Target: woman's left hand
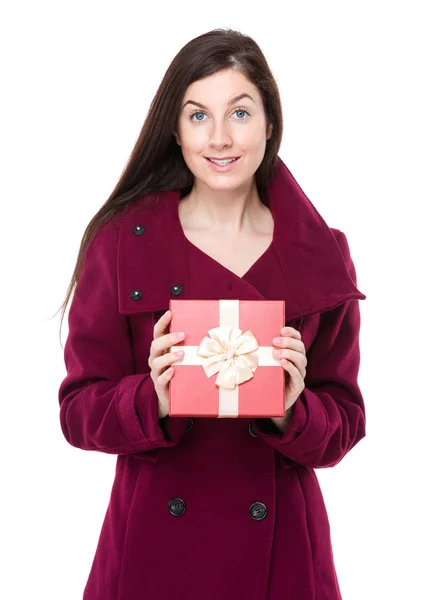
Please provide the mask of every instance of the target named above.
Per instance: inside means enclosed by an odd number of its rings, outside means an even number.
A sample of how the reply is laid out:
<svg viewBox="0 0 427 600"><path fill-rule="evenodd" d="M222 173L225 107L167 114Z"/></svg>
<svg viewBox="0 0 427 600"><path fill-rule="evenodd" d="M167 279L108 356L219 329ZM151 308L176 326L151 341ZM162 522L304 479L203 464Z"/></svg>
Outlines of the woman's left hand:
<svg viewBox="0 0 427 600"><path fill-rule="evenodd" d="M280 330L281 337L273 338L273 344L274 348L273 355L279 359L282 366L285 371L285 411L289 410L293 405L305 387L304 381L306 374L307 358L304 344L301 340L301 333L292 327L285 327Z"/></svg>

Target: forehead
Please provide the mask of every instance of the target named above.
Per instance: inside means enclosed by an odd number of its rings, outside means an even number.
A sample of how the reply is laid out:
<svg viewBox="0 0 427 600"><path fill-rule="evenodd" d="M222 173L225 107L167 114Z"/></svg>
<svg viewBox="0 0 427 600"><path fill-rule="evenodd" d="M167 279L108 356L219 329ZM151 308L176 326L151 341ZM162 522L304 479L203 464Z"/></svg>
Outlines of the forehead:
<svg viewBox="0 0 427 600"><path fill-rule="evenodd" d="M231 69L227 69L218 72L214 74L194 82L187 87L183 100L183 104L190 99L197 102L212 103L228 103L232 98L245 93L251 96L251 97L256 104L261 100L261 95L257 87L242 73ZM252 101L245 96L244 101Z"/></svg>

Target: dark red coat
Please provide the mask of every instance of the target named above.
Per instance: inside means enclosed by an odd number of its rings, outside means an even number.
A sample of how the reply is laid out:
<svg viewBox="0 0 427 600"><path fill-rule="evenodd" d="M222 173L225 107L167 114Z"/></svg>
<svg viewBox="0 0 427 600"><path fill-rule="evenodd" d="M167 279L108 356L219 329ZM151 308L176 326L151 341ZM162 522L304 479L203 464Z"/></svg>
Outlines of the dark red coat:
<svg viewBox="0 0 427 600"><path fill-rule="evenodd" d="M273 243L241 279L188 241L178 218L179 191L163 192L157 207L146 209L139 200L101 229L89 247L81 277L69 310L69 333L64 352L67 374L59 389L61 427L67 442L79 448L119 455L111 496L83 600L336 600L341 598L333 561L328 517L314 468L335 466L365 435L364 402L358 385L360 312L358 301L367 297L357 289L356 275L345 234L329 227L304 194L283 162L279 160L274 180L269 184L268 201L275 223ZM157 400L147 362L155 322L178 293L185 299L285 299L287 324L300 330L307 354L306 386L294 406L294 414L283 435L267 420L168 417L159 424ZM261 520L255 520L248 509L255 501L266 505Z"/></svg>

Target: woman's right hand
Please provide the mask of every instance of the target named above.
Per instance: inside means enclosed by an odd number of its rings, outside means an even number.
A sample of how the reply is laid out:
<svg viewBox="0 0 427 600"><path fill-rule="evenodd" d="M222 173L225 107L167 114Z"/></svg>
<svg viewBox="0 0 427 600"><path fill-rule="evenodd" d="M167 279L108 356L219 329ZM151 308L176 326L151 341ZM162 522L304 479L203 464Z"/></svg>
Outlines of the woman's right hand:
<svg viewBox="0 0 427 600"><path fill-rule="evenodd" d="M185 336L184 332L165 333L170 323L172 315L169 309L156 323L153 330L153 340L151 344L148 364L151 370L150 376L153 380L158 399L159 419L163 418L168 415L170 410L169 391L169 383L174 373L174 369L170 366L184 355L183 350L176 353L169 351L171 346L175 345L183 340Z"/></svg>

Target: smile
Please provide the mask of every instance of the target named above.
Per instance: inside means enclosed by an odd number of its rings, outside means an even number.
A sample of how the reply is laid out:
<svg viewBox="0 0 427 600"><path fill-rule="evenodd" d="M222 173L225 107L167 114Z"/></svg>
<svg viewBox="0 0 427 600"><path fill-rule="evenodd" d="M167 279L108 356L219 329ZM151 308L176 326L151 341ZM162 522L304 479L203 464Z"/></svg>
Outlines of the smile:
<svg viewBox="0 0 427 600"><path fill-rule="evenodd" d="M213 162L222 166L228 164L237 160L237 158L227 159L219 160L208 158L209 161Z"/></svg>
<svg viewBox="0 0 427 600"><path fill-rule="evenodd" d="M235 165L241 157L236 157L231 159L219 160L212 159L205 157L209 164L212 169L219 172L224 172L233 169Z"/></svg>

